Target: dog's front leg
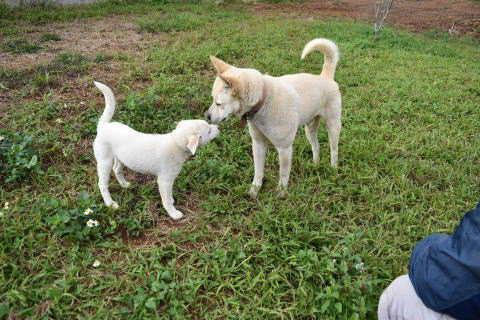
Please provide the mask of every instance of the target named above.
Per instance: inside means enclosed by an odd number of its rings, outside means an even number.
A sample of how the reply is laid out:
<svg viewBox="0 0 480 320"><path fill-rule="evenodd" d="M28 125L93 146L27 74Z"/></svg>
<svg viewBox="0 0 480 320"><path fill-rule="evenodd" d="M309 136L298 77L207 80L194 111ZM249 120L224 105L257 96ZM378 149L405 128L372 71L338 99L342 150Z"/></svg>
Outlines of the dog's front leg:
<svg viewBox="0 0 480 320"><path fill-rule="evenodd" d="M174 207L174 200L172 195L172 191L173 185L176 175L170 175L166 176L158 176L157 181L162 202L164 208L172 219L177 220L181 219L183 217L183 213Z"/></svg>
<svg viewBox="0 0 480 320"><path fill-rule="evenodd" d="M264 169L266 153L267 146L266 144L266 140L262 133L258 131L258 129L254 128L253 125L249 124L249 129L252 139L252 147L254 162L254 178L250 189L249 194L252 198L256 198L261 187L263 183L264 173Z"/></svg>
<svg viewBox="0 0 480 320"><path fill-rule="evenodd" d="M280 175L279 180L278 189L280 192L280 196L283 197L287 194L287 189L291 167L293 147L290 146L285 148L276 147L279 154Z"/></svg>

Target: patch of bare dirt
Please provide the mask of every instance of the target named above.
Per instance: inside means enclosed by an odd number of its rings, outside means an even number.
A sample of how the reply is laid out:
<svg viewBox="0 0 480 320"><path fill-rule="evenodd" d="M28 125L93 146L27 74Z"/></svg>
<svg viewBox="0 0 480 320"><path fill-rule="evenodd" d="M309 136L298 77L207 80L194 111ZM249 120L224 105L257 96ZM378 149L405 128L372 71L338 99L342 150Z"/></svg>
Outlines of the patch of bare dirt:
<svg viewBox="0 0 480 320"><path fill-rule="evenodd" d="M137 249L147 249L157 247L162 243L164 243L166 238L170 238L170 233L176 231L189 234L202 227L202 216L209 215L200 207L201 199L197 194L189 194L183 202L176 204L177 209L183 212L184 216L181 220L177 221L172 220L165 212L158 194L156 201L152 201L148 211L153 221L154 228L148 232L144 232L140 237L131 237L128 233L122 232L122 239L132 248ZM204 242L208 242L210 239L203 239L203 241L194 242L190 241L186 241L180 246L186 251L194 250L204 246ZM146 183L155 183L153 177L148 176ZM130 177L135 176L141 176L128 170L127 172ZM207 226L207 228L214 230L214 226ZM145 174L141 177L147 177Z"/></svg>
<svg viewBox="0 0 480 320"><path fill-rule="evenodd" d="M386 20L387 24L403 27L411 31L439 30L447 32L450 30L450 34L465 34L480 37L479 23L480 15L480 3L475 3L468 0L399 0L393 2L393 6ZM272 14L297 15L314 18L321 17L346 17L355 20L370 22L374 21L374 8L375 0L320 0L298 4L267 4L255 5L254 11L260 14Z"/></svg>
<svg viewBox="0 0 480 320"><path fill-rule="evenodd" d="M71 22L54 23L43 26L36 26L34 30L23 36L37 43L44 33L52 33L58 35L62 40L41 42L42 49L33 54L0 52L0 68L18 70L33 69L37 66L46 64L52 60L60 53L71 52L80 54L93 60L99 53L108 59L98 62L91 66L85 75L62 76L51 98L70 104L85 104L85 109L94 100L101 106L103 99L92 86L92 80L102 81L115 88L117 93L121 100L124 89L114 86L131 72L127 64L134 64L137 70L149 69L146 60L147 49L154 45L166 45L168 41L168 34L139 33L137 27L131 22L136 17L118 15L99 19L84 19ZM0 109L7 108L10 103L16 103L17 92L0 87ZM139 79L129 86L131 90L144 88L148 84L143 79ZM42 90L28 94L22 101L36 100L43 94Z"/></svg>
<svg viewBox="0 0 480 320"><path fill-rule="evenodd" d="M0 52L0 67L15 69L22 69L29 66L41 64L50 61L57 54L63 52L73 52L89 56L94 56L100 53L115 55L124 54L137 56L141 56L151 42L166 42L167 34L137 33L138 27L131 23L132 17L126 16L113 16L100 19L90 19L78 20L73 22L55 23L37 27L34 32L28 34L28 38L34 40L38 40L43 33L53 33L61 37L61 41L47 41L40 44L43 48L36 53L28 54L20 54Z"/></svg>

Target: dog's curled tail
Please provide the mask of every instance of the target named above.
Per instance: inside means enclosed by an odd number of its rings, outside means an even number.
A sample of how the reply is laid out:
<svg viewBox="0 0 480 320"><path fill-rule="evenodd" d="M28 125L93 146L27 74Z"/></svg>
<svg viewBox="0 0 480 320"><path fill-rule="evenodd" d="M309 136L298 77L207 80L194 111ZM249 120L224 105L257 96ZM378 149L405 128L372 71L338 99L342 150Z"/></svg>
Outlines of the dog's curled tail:
<svg viewBox="0 0 480 320"><path fill-rule="evenodd" d="M106 123L110 122L112 118L115 111L115 109L116 103L114 95L111 89L107 86L99 82L95 81L94 82L95 86L103 93L105 100L105 109L99 120L97 127L97 128L101 126Z"/></svg>
<svg viewBox="0 0 480 320"><path fill-rule="evenodd" d="M303 50L301 58L302 60L309 54L314 51L321 51L324 55L324 62L322 71L321 75L325 77L333 80L336 68L339 58L339 50L336 44L332 41L327 39L321 38L316 39L312 40L306 44Z"/></svg>

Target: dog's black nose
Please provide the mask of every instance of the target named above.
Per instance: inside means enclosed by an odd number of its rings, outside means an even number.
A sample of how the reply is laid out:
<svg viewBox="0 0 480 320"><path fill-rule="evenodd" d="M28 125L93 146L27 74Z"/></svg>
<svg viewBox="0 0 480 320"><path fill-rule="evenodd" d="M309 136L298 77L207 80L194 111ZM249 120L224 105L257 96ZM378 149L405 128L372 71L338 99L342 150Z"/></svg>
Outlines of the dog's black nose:
<svg viewBox="0 0 480 320"><path fill-rule="evenodd" d="M210 114L207 112L206 111L204 115L205 117L209 122L211 119Z"/></svg>

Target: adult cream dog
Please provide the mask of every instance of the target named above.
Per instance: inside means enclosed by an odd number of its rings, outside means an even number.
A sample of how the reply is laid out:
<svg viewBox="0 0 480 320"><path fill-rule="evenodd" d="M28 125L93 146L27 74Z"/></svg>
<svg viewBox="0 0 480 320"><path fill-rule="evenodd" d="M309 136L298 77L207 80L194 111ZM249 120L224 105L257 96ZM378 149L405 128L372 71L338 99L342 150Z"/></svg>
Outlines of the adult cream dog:
<svg viewBox="0 0 480 320"><path fill-rule="evenodd" d="M173 131L167 134L147 134L138 132L123 124L116 122L110 122L113 116L116 104L114 95L110 88L100 82L94 82L96 87L104 94L106 107L97 125L97 135L94 142L94 154L96 159L98 176L99 180L98 184L101 194L106 206L118 208L118 204L112 200L108 187L110 175L113 168L117 180L122 187L126 188L130 185L125 179L122 173L122 167L125 166L137 172L156 175L163 206L171 218L176 220L182 218L183 213L175 208L172 193L173 184L185 161L196 153L198 147L204 145L216 137L219 133L218 126L209 124L203 120L182 120Z"/></svg>
<svg viewBox="0 0 480 320"><path fill-rule="evenodd" d="M254 69L237 68L215 57L210 57L217 74L212 91L213 103L205 114L207 119L217 123L227 119L233 115L240 117L243 122L247 121L252 143L255 172L250 195L255 198L263 183L265 157L267 145L267 140L271 142L279 153L280 172L279 187L282 194L286 193L291 168L292 154L292 147L298 127L304 125L307 138L311 145L314 163L319 163L319 146L317 135L320 119L325 121L329 137L330 153L330 162L333 168L337 166L338 158L338 145L341 128L341 96L338 85L334 80L334 75L339 57L339 51L335 43L327 39L313 39L304 47L301 58L303 59L313 51L321 51L324 55L324 62L322 71L320 75L315 75L303 73L276 77L265 75Z"/></svg>

